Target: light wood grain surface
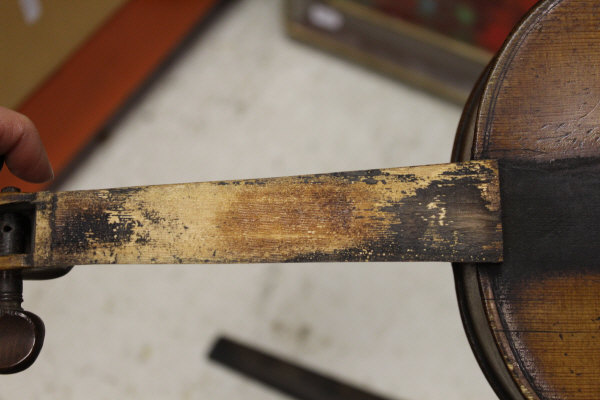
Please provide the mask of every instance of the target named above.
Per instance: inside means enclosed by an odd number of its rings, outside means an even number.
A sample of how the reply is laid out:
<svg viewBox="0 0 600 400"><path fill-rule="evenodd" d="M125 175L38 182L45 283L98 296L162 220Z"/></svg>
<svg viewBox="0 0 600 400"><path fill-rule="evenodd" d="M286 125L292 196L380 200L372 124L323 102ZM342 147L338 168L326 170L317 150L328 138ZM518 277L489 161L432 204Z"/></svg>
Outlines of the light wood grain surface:
<svg viewBox="0 0 600 400"><path fill-rule="evenodd" d="M31 217L35 222L29 251L30 266L38 268L90 264L223 264L239 263L389 261L501 262L502 258L502 236L498 166L494 160L287 177L50 193L23 194L15 193L0 194L0 210L9 208L23 198L33 198L30 203L35 209ZM0 267L12 267L0 257Z"/></svg>

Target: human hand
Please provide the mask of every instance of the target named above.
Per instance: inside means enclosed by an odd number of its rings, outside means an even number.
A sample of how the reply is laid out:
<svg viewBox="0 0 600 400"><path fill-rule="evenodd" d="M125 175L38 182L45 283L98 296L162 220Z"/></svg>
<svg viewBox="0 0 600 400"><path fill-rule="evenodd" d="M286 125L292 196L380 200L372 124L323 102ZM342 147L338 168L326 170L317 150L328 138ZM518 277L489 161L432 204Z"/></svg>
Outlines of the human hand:
<svg viewBox="0 0 600 400"><path fill-rule="evenodd" d="M0 106L0 170L2 166L3 159L10 171L18 177L29 182L41 183L53 180L54 174L38 132L33 122L23 115L9 109Z"/></svg>

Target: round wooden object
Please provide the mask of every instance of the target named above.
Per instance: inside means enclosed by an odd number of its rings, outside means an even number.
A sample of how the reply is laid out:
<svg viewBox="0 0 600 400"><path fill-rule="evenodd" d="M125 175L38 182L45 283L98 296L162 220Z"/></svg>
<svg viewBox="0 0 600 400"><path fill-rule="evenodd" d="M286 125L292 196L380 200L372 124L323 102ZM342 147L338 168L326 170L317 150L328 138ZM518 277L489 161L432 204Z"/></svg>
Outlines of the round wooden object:
<svg viewBox="0 0 600 400"><path fill-rule="evenodd" d="M556 262L541 254L538 260L527 252L527 243L515 243L514 232L505 231L505 262L498 265L456 264L454 268L460 307L466 331L480 365L498 395L503 399L600 399L600 263L593 259ZM465 110L453 154L454 160L496 158L509 163L523 160L550 161L600 156L600 5L597 1L553 0L541 2L512 34L497 57Z"/></svg>

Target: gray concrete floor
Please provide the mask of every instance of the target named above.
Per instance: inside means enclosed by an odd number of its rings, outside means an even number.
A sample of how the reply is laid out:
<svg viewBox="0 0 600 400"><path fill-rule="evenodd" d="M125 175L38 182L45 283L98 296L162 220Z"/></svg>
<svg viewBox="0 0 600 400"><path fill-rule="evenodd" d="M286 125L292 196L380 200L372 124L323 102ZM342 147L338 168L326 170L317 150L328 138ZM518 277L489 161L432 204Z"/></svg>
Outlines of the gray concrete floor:
<svg viewBox="0 0 600 400"><path fill-rule="evenodd" d="M47 325L46 343L35 366L19 375L2 377L0 399L278 399L284 397L207 361L206 354L217 334L225 333L393 398L410 400L495 399L478 367L464 336L456 303L450 264L438 263L336 264L200 266L78 266L70 275L54 281L25 283L25 307L39 314ZM448 162L460 108L287 39L282 28L281 4L272 0L244 0L233 5L178 59L61 189L80 189L288 175Z"/></svg>

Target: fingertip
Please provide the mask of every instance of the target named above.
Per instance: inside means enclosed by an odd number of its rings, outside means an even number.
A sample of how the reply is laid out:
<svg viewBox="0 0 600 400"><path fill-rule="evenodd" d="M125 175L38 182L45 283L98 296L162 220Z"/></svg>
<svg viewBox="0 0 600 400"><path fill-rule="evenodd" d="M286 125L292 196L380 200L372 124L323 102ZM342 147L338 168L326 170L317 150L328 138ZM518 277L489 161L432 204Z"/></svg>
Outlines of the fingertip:
<svg viewBox="0 0 600 400"><path fill-rule="evenodd" d="M14 153L6 157L6 165L13 174L19 178L32 183L45 183L54 179L54 172L46 152L44 148L39 144L32 147L27 146L22 150L21 157L15 157Z"/></svg>
<svg viewBox="0 0 600 400"><path fill-rule="evenodd" d="M48 183L54 180L55 175L52 167L48 163L48 167L43 169L39 169L37 174L31 175L21 176L21 178L33 183Z"/></svg>
<svg viewBox="0 0 600 400"><path fill-rule="evenodd" d="M0 154L4 154L5 162L7 167L13 174L22 179L34 183L45 183L54 179L54 173L47 154L35 125L27 116L5 108L0 107Z"/></svg>
<svg viewBox="0 0 600 400"><path fill-rule="evenodd" d="M39 181L36 183L46 183L52 181L54 178L54 171L50 162L47 154L45 148L41 147L41 153L42 153L38 159L39 159L41 165L36 169L34 175L37 175Z"/></svg>

